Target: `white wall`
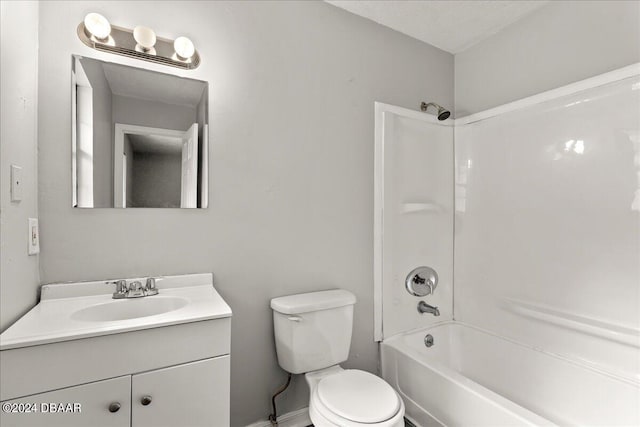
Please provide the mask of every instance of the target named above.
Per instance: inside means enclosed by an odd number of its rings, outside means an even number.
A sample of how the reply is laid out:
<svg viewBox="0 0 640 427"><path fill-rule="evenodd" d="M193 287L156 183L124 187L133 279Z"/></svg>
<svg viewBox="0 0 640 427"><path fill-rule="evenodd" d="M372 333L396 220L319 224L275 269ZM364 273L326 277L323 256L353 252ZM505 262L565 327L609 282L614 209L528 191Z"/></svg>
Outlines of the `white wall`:
<svg viewBox="0 0 640 427"><path fill-rule="evenodd" d="M148 2L41 2L40 51L40 208L42 231L42 282L213 271L216 287L232 307L232 425L244 425L269 415L270 396L286 377L276 364L269 299L280 295L340 287L354 292L358 298L350 359L344 366L377 371L378 355L373 339L373 164L374 100L417 109L422 99L433 99L451 109L453 104L453 59L451 55L322 2L155 2L151 9ZM70 56L74 53L209 81L210 85L210 208L205 210L121 209L72 209L70 186ZM89 11L104 13L116 25L130 27L140 24L151 26L161 36L173 38L186 32L202 55L202 65L195 71L181 71L93 51L80 42L75 33L77 25ZM282 413L308 405L305 381L297 380L282 397L278 408Z"/></svg>
<svg viewBox="0 0 640 427"><path fill-rule="evenodd" d="M0 6L0 28L1 32L0 63L0 91L1 95L0 132L0 198L1 208L0 231L0 331L4 330L37 302L39 278L38 269L38 256L27 256L28 217L37 217L37 104L38 54L38 2L11 2L1 1ZM11 202L10 185L10 164L22 166L22 185L23 196L21 202Z"/></svg>
<svg viewBox="0 0 640 427"><path fill-rule="evenodd" d="M553 1L493 36L455 56L455 95L456 117L460 117L622 67L640 61L640 1Z"/></svg>
<svg viewBox="0 0 640 427"><path fill-rule="evenodd" d="M92 161L93 171L93 206L100 207L113 206L113 170L114 152L113 148L114 134L114 127L112 123L112 105L115 101L110 87L100 63L92 61L81 60L82 67L91 85L92 113L93 114L92 129L93 151Z"/></svg>

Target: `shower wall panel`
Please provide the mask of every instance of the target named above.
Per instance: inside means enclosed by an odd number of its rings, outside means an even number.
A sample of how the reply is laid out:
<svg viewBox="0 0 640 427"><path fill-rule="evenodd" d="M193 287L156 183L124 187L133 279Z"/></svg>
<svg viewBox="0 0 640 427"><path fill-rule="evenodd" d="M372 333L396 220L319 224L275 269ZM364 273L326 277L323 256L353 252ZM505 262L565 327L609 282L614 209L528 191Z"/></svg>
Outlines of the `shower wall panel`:
<svg viewBox="0 0 640 427"><path fill-rule="evenodd" d="M470 323L547 351L563 355L619 377L639 383L640 374L640 77L636 76L606 84L467 124L456 124L455 318Z"/></svg>
<svg viewBox="0 0 640 427"><path fill-rule="evenodd" d="M438 321L451 319L453 314L453 170L454 156L452 121L440 122L432 115L378 103L376 121L377 128L376 167L376 236L375 277L379 300L377 321L382 320L381 326L384 337L432 324ZM419 266L429 266L437 271L439 281L433 294L420 298L410 294L405 288L405 280L409 272ZM440 316L418 313L417 306L421 300L439 308Z"/></svg>

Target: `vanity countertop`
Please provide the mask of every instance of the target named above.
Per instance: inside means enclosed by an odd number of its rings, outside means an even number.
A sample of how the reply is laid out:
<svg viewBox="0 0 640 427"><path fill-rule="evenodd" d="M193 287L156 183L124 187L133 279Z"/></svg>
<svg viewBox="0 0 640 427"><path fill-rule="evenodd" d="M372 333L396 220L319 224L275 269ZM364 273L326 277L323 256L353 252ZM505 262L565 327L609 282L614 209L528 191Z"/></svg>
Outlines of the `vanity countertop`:
<svg viewBox="0 0 640 427"><path fill-rule="evenodd" d="M41 300L36 306L0 335L0 350L4 350L79 339L214 319L231 317L232 313L230 308L214 288L211 274L192 274L177 276L165 276L158 279L157 286L159 295L137 298L113 300L112 294L115 290L115 284L107 284L103 281L42 285ZM159 314L147 313L135 314L140 306L143 313L148 306L167 306L170 310ZM121 317L128 317L121 320L110 320L108 313L115 306ZM87 309L96 312L101 319L87 319Z"/></svg>

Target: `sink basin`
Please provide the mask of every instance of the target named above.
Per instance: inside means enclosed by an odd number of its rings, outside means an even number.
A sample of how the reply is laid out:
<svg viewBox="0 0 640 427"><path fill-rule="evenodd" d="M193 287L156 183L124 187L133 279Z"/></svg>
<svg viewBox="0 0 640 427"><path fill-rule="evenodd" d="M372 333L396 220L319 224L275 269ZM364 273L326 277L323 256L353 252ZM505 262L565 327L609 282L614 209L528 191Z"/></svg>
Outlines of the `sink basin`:
<svg viewBox="0 0 640 427"><path fill-rule="evenodd" d="M231 317L232 313L230 308L214 288L212 273L171 276L162 276L157 285L160 294L137 298L113 299L112 295L116 287L107 280L50 284L42 285L40 302L11 326L0 334L0 351L124 333ZM144 277L126 278L129 283L136 281L145 281Z"/></svg>
<svg viewBox="0 0 640 427"><path fill-rule="evenodd" d="M166 313L177 310L187 305L188 300L184 298L171 296L150 296L146 297L115 300L106 303L96 304L80 309L72 314L71 318L75 320L100 322L124 320L152 316Z"/></svg>

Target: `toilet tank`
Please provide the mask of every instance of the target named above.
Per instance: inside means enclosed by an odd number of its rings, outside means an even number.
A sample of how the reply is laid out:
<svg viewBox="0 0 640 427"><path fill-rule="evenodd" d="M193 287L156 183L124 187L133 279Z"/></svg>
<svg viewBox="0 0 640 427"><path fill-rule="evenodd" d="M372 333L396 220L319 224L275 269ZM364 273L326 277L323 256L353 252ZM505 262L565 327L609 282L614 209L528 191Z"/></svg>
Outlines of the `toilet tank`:
<svg viewBox="0 0 640 427"><path fill-rule="evenodd" d="M285 371L295 374L304 373L336 365L347 360L351 342L353 318L353 307L356 301L355 295L345 290L329 290L281 297L272 299L271 306L273 310L276 350L279 364Z"/></svg>

